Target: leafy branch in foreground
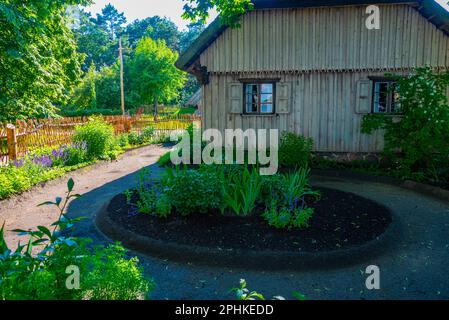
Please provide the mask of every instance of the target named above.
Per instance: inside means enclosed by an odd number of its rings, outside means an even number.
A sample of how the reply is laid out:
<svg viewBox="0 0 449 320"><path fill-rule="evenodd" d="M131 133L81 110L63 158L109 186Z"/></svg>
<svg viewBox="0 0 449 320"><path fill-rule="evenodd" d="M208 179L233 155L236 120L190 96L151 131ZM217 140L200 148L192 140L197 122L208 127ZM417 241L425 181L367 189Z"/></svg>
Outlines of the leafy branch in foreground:
<svg viewBox="0 0 449 320"><path fill-rule="evenodd" d="M221 23L233 27L238 27L240 26L239 22L240 16L254 8L254 6L251 0L183 0L187 2L184 6L184 12L182 16L184 19L188 19L194 22L201 22L205 24L211 10L216 10L219 14Z"/></svg>
<svg viewBox="0 0 449 320"><path fill-rule="evenodd" d="M245 279L241 279L240 282L240 287L231 289L231 291L236 293L236 296L238 300L248 301L255 300L266 300L264 296L256 291L251 291L247 288L247 284ZM298 300L305 300L305 296L300 293L295 291L294 293L293 291L293 296ZM285 298L281 296L275 296L271 299L274 300L285 300Z"/></svg>

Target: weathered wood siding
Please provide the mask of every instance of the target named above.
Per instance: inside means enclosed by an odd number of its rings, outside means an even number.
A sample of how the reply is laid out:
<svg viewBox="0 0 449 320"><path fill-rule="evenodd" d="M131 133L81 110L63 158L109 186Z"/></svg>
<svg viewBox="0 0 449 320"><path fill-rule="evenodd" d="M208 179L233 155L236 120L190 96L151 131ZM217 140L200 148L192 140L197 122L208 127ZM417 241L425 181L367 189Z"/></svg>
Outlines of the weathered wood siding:
<svg viewBox="0 0 449 320"><path fill-rule="evenodd" d="M381 151L383 147L382 134L365 135L360 133L360 127L363 115L355 113L356 84L359 79L363 79L370 75L382 75L382 73L305 73L297 75L282 75L283 81L291 83L292 90L290 95L292 108L289 114L281 114L273 116L261 116L233 114L229 113L229 98L226 92L229 83L235 81L233 75L215 75L210 78L210 84L203 87L203 128L216 128L220 130L229 129L239 129L259 128L288 130L314 139L316 151L329 152L370 152ZM278 73L271 76L279 76Z"/></svg>
<svg viewBox="0 0 449 320"><path fill-rule="evenodd" d="M355 113L357 81L373 76L382 76L387 71L397 71L406 72L414 67L428 65L439 68L446 68L449 64L449 38L425 19L413 8L407 5L381 5L381 30L368 30L365 26L366 6L355 6L334 8L282 9L250 12L242 18L242 29L227 29L201 56L200 60L210 73L210 84L203 87L203 124L204 128L233 129L261 128L287 130L313 138L316 150L324 152L378 152L383 150L383 140L381 132L371 135L363 135L360 130L363 114ZM279 78L284 82L290 83L290 113L271 116L259 116L234 114L230 112L229 84L241 78Z"/></svg>
<svg viewBox="0 0 449 320"><path fill-rule="evenodd" d="M357 6L321 8L263 10L251 12L244 16L241 29L227 29L201 56L201 64L208 67L208 72L275 71L287 71L380 70L407 69L418 66L427 65L446 67L449 63L449 44L448 37L425 19L410 5L380 5L381 30L369 30L364 26L367 18L366 6Z"/></svg>

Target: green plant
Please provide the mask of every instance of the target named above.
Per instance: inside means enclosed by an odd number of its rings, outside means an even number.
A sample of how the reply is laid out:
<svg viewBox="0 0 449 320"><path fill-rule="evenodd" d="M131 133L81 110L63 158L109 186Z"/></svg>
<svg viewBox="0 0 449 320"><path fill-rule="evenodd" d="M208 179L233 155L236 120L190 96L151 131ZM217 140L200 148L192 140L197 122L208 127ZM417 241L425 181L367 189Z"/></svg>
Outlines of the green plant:
<svg viewBox="0 0 449 320"><path fill-rule="evenodd" d="M294 167L299 168L308 166L309 162L311 158L311 154L313 146L313 139L303 137L290 132L283 132L281 136L280 142L279 153L279 162L281 166L288 167Z"/></svg>
<svg viewBox="0 0 449 320"><path fill-rule="evenodd" d="M124 148L128 146L129 144L128 134L124 133L123 133L116 137L117 144L121 147L119 148Z"/></svg>
<svg viewBox="0 0 449 320"><path fill-rule="evenodd" d="M362 128L363 133L369 134L379 129L384 130L385 145L384 150L385 156L392 160L396 165L394 169L402 178L422 178L428 175L433 176L439 171L434 171L434 168L443 168L449 166L449 107L446 92L449 82L449 72L434 73L430 67L416 68L412 74L401 76L388 74L396 83L395 87L399 98L400 118L389 115L377 114L366 115L363 119Z"/></svg>
<svg viewBox="0 0 449 320"><path fill-rule="evenodd" d="M301 228L308 227L309 221L312 217L314 212L313 208L307 207L307 199L319 199L320 193L311 189L308 178L310 173L309 168L301 168L292 173L281 175L278 177L267 177L263 187L264 200L266 209L262 215L270 225L276 228Z"/></svg>
<svg viewBox="0 0 449 320"><path fill-rule="evenodd" d="M128 141L130 145L138 145L139 143L139 135L137 133L133 131L128 134Z"/></svg>
<svg viewBox="0 0 449 320"><path fill-rule="evenodd" d="M148 182L150 173L147 169L142 169L139 173L137 192L138 198L136 205L139 213L154 215L156 211L157 194L155 186Z"/></svg>
<svg viewBox="0 0 449 320"><path fill-rule="evenodd" d="M59 212L59 219L52 225L52 230L41 225L34 231L13 230L30 238L26 245L19 244L15 252L9 249L4 238L4 225L0 230L0 300L21 299L102 299L115 299L119 300L144 298L154 285L151 279L145 279L135 257L128 260L125 256L125 250L119 245L89 247L90 239L69 237L65 235L80 218L71 219L67 216L65 210L69 200L80 196L72 193L74 183L72 179L67 182L68 191L65 200L58 197L54 202L49 201L40 205L53 205L57 207ZM78 268L80 279L79 288L68 289L67 285L68 277L66 272L68 266ZM35 254L34 249L39 247L43 248Z"/></svg>
<svg viewBox="0 0 449 320"><path fill-rule="evenodd" d="M254 168L250 170L245 166L242 172L239 170L232 170L226 174L225 188L225 192L224 196L225 204L228 207L237 215L242 215L247 216L253 211L256 206L256 203L260 195L262 184L262 179L258 171L258 169Z"/></svg>
<svg viewBox="0 0 449 320"><path fill-rule="evenodd" d="M244 300L242 301L251 300L265 300L264 296L256 291L251 291L251 293L247 287L247 284L245 279L241 279L240 282L240 287L231 289L231 291L234 291L238 300Z"/></svg>
<svg viewBox="0 0 449 320"><path fill-rule="evenodd" d="M312 208L300 208L292 206L290 207L280 207L274 202L262 215L267 221L270 226L280 229L301 228L305 228L309 226L309 220L312 218L314 211Z"/></svg>
<svg viewBox="0 0 449 320"><path fill-rule="evenodd" d="M171 162L171 157L170 159L171 152L168 152L159 157L158 161L158 165L161 167L163 167L167 165L167 164Z"/></svg>
<svg viewBox="0 0 449 320"><path fill-rule="evenodd" d="M115 146L114 131L113 127L97 116L90 118L88 123L76 126L75 133L73 138L75 142L87 142L87 156L91 159L101 158L106 156L109 151L113 150Z"/></svg>
<svg viewBox="0 0 449 320"><path fill-rule="evenodd" d="M251 291L247 288L247 284L245 279L241 279L240 282L240 287L231 289L231 291L235 292L238 300L246 301L257 300L265 300L265 297L260 293L256 291ZM306 298L298 292L294 292L293 295L299 300L303 300ZM274 300L285 300L285 298L281 296L275 296L271 299Z"/></svg>
<svg viewBox="0 0 449 320"><path fill-rule="evenodd" d="M223 204L224 191L223 188L223 182L217 174L211 171L191 170L184 167L181 169L177 168L175 173L166 173L164 181L165 192L168 196L171 203L178 213L184 216L187 216L196 212L205 213L212 209L220 209Z"/></svg>
<svg viewBox="0 0 449 320"><path fill-rule="evenodd" d="M139 144L142 144L150 142L154 134L154 129L152 126L148 126L144 128L139 137Z"/></svg>
<svg viewBox="0 0 449 320"><path fill-rule="evenodd" d="M155 208L155 212L158 217L162 218L166 218L171 214L172 210L172 206L170 202L170 198L165 194L160 194L156 202Z"/></svg>

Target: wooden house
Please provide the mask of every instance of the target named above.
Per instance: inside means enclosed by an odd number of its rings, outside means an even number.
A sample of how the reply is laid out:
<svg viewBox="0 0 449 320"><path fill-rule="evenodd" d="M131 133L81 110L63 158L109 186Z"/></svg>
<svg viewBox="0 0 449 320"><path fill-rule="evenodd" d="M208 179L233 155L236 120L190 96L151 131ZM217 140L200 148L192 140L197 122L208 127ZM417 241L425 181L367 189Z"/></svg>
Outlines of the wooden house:
<svg viewBox="0 0 449 320"><path fill-rule="evenodd" d="M397 96L389 89L392 84L384 73L406 73L420 66L430 66L438 70L446 70L449 65L449 13L433 0L413 1L307 0L253 0L255 8L241 17L241 28L227 28L215 20L180 57L176 64L179 68L196 75L202 86L202 104L203 128L232 129L262 128L288 130L314 139L316 151L336 154L375 153L383 150L382 132L370 135L361 134L361 123L364 113L395 113ZM371 10L370 5L376 5L379 10L379 28L368 28L367 23Z"/></svg>

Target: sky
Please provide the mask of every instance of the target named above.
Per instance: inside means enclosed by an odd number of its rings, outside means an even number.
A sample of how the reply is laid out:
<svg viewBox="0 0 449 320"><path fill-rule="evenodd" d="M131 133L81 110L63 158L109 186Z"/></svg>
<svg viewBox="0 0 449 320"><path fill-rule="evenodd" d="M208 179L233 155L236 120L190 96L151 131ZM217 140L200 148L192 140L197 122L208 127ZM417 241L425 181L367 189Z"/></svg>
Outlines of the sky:
<svg viewBox="0 0 449 320"><path fill-rule="evenodd" d="M185 29L189 22L181 18L182 13L183 11L184 1L180 0L94 0L94 4L86 9L94 15L100 12L102 8L109 3L113 4L120 12L124 12L129 23L136 19L142 19L148 17L157 15L169 18L181 29ZM435 0L439 3L444 5L449 11L449 6L447 6L447 0ZM211 21L216 15L214 12L211 16Z"/></svg>
<svg viewBox="0 0 449 320"><path fill-rule="evenodd" d="M124 12L129 24L136 19L141 19L157 15L168 18L174 22L180 29L185 29L189 22L181 18L183 11L184 1L180 0L94 0L94 4L86 9L93 14L100 13L102 8L109 3L115 6L119 12ZM211 14L211 20L217 15Z"/></svg>

